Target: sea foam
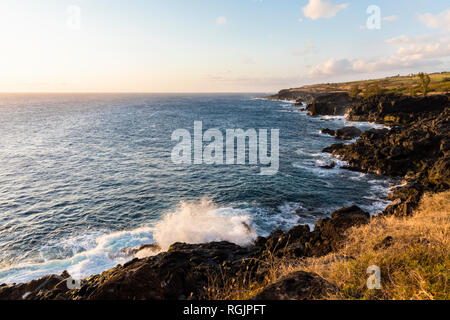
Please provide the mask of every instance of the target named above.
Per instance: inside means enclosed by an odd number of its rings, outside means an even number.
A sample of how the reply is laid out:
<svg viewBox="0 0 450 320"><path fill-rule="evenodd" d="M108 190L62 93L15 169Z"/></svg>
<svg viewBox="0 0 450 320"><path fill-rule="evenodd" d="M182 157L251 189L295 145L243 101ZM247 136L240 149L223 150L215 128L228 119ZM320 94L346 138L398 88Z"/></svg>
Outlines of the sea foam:
<svg viewBox="0 0 450 320"><path fill-rule="evenodd" d="M153 236L157 243L162 249L166 249L172 244L176 242L181 242L193 244L217 241L227 241L235 243L239 245L248 245L256 238L256 234L251 227L251 219L250 215L244 214L240 214L234 210L219 209L211 200L203 199L198 202L181 202L177 209L173 212L168 214L160 221L155 226Z"/></svg>

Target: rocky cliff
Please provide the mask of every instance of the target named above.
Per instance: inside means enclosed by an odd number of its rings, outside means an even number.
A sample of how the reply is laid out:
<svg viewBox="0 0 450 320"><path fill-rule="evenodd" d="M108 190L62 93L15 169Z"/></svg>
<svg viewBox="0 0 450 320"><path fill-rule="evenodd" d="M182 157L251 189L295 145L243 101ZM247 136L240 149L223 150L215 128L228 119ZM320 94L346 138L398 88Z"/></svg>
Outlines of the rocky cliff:
<svg viewBox="0 0 450 320"><path fill-rule="evenodd" d="M320 220L312 231L304 224L285 232L276 229L267 238L259 237L253 245L245 248L226 242L202 244L173 244L168 251L145 259L135 259L125 264L83 280L76 288L68 284L69 274L51 275L23 284L0 285L0 299L14 299L44 300L61 299L90 300L125 299L205 299L211 297L209 290L212 280L217 285L227 286L224 279L248 279L256 282L265 278L270 271L266 262L277 257L292 259L321 256L339 249L345 241L345 231L352 226L368 223L371 219L367 213L354 206L334 211L330 218ZM289 90L271 98L292 99L309 103L308 108L311 115L322 114L348 114L348 119L358 121L373 121L390 125L392 129L370 130L362 134L358 141L350 145L336 144L324 149L349 163L346 169L405 178L405 184L388 195L393 201L383 214L408 215L417 205L424 192L448 190L450 183L450 113L448 96L443 95L426 98L414 98L395 95L374 96L368 99L351 99L344 93L323 94L315 92L293 92ZM335 290L334 286L315 274L298 272L281 279L252 298L257 299L311 299L320 298L326 290ZM346 135L339 136L345 139Z"/></svg>

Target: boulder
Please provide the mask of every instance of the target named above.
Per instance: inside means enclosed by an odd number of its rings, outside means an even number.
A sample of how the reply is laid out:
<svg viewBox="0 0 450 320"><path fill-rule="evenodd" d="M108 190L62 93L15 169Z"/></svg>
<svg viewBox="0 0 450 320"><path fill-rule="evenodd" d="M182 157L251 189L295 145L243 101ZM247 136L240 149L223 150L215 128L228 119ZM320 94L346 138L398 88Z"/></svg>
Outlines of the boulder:
<svg viewBox="0 0 450 320"><path fill-rule="evenodd" d="M347 230L351 227L369 223L370 219L369 213L365 212L357 206L352 206L337 210L332 213L331 218L328 218L319 220L315 227L311 243L311 256L321 256L337 250L341 248L342 243L345 239Z"/></svg>
<svg viewBox="0 0 450 320"><path fill-rule="evenodd" d="M337 130L335 133L335 137L338 139L347 140L351 140L355 138L360 136L362 132L360 129L352 126L348 126Z"/></svg>
<svg viewBox="0 0 450 320"><path fill-rule="evenodd" d="M387 236L379 243L375 245L373 249L376 251L381 249L385 249L391 247L393 245L394 241L394 240L391 236Z"/></svg>
<svg viewBox="0 0 450 320"><path fill-rule="evenodd" d="M90 300L162 300L164 297L163 291L161 283L154 272L150 264L148 264L143 261L139 261L126 268L120 269L120 268L111 273L106 273L103 278L98 280L99 284L92 293L90 293L87 299Z"/></svg>
<svg viewBox="0 0 450 320"><path fill-rule="evenodd" d="M302 271L298 271L287 275L279 280L263 289L260 293L253 297L253 300L309 300L322 299L329 293L336 292L336 287L316 274Z"/></svg>
<svg viewBox="0 0 450 320"><path fill-rule="evenodd" d="M321 168L326 169L331 169L335 168L336 164L333 160L330 164L325 165L321 166Z"/></svg>
<svg viewBox="0 0 450 320"><path fill-rule="evenodd" d="M324 128L326 129L322 129L320 132L324 134L329 134L327 135L335 136L336 131L334 130L328 129L330 128Z"/></svg>
<svg viewBox="0 0 450 320"><path fill-rule="evenodd" d="M324 115L344 115L347 111L349 107L354 101L347 93L343 92L337 92L335 93L327 93L319 95L313 98L311 102L307 107L308 112L311 116Z"/></svg>
<svg viewBox="0 0 450 320"><path fill-rule="evenodd" d="M63 273L63 275L48 275L24 284L20 284L4 285L0 287L0 300L25 300L23 299L31 300L50 299L54 299L58 294L63 293L69 290L65 276L68 273Z"/></svg>
<svg viewBox="0 0 450 320"><path fill-rule="evenodd" d="M428 180L433 184L442 189L446 189L450 187L450 157L444 157L446 158L441 158L435 162L433 166L430 169L428 173Z"/></svg>

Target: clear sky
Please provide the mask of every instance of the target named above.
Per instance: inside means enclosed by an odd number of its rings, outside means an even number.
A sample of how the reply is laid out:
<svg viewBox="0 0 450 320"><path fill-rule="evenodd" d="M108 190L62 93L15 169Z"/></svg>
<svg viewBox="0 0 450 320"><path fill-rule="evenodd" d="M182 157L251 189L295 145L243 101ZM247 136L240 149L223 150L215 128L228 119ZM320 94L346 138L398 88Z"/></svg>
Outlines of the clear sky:
<svg viewBox="0 0 450 320"><path fill-rule="evenodd" d="M127 92L274 92L284 88L312 83L362 79L421 71L428 72L450 70L450 3L446 0L356 0L31 0L0 0L0 92L21 91L68 92L74 91ZM380 8L380 29L373 29L377 24L367 24L368 17L367 8L373 3Z"/></svg>

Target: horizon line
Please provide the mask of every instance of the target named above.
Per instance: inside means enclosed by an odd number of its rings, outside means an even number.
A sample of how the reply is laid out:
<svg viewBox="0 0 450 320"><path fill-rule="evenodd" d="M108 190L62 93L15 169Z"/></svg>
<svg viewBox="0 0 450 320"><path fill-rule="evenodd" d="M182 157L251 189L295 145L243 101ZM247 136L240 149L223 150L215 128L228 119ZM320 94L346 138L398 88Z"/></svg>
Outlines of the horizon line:
<svg viewBox="0 0 450 320"><path fill-rule="evenodd" d="M141 91L80 91L0 91L0 94L240 94L244 93L259 94L267 94L276 93L279 91L222 91L197 91L187 92L179 91L181 92L171 91Z"/></svg>

